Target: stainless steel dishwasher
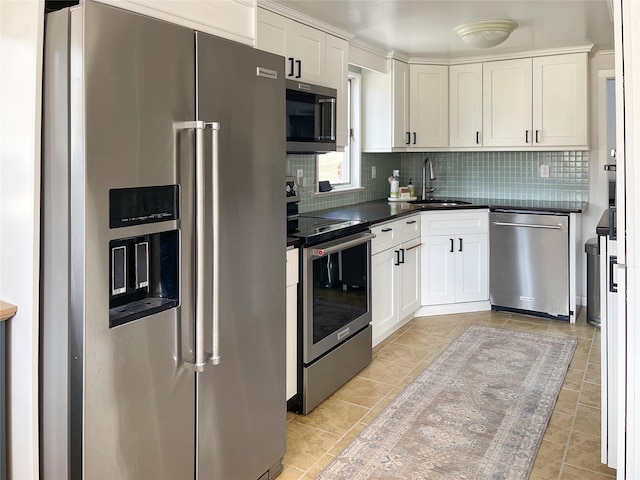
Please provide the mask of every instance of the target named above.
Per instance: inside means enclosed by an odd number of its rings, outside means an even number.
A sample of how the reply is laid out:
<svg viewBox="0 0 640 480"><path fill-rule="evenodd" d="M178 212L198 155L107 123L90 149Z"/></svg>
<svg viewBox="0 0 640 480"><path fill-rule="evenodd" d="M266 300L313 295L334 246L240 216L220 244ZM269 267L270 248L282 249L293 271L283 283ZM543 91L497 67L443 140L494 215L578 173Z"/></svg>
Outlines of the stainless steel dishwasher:
<svg viewBox="0 0 640 480"><path fill-rule="evenodd" d="M526 213L506 211L490 212L490 299L492 308L499 310L513 310L569 319L569 215Z"/></svg>

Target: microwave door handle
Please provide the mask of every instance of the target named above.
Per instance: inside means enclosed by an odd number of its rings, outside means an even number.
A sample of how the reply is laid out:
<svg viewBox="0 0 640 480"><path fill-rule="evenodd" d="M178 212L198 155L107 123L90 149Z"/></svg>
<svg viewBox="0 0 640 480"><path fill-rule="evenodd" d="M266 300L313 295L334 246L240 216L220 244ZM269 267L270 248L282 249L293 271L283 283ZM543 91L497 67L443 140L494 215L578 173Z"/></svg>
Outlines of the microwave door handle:
<svg viewBox="0 0 640 480"><path fill-rule="evenodd" d="M337 99L334 98L330 99L330 140L335 142L336 138L336 100Z"/></svg>
<svg viewBox="0 0 640 480"><path fill-rule="evenodd" d="M328 140L335 141L336 135L336 128L335 124L336 120L336 98L321 98L319 100L321 115L320 123L321 127L321 134L319 138L321 140ZM328 106L329 110L329 129L328 136L325 130L325 110Z"/></svg>

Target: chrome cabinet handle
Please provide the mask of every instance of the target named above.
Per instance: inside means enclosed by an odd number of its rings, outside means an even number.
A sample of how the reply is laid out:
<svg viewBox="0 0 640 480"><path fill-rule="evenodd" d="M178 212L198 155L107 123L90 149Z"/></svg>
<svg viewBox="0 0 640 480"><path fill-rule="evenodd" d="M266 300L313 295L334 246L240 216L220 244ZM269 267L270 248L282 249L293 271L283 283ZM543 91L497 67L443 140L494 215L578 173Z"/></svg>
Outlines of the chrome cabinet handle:
<svg viewBox="0 0 640 480"><path fill-rule="evenodd" d="M218 274L217 256L218 242L218 219L217 156L219 124L200 121L184 122L183 128L195 130L195 211L196 215L195 228L196 247L195 252L196 259L195 328L194 362L185 362L185 367L196 372L203 372L206 366L207 356L211 359L217 357L218 315L219 308L217 291L218 287ZM207 128L214 131L213 146L214 153L213 160L214 164L212 184L213 194L213 237L214 241L213 250L214 259L213 266L213 295L213 309L214 353L210 355L205 354L204 343L204 323L205 319L204 300L206 295L205 288L205 273L206 265L204 251L205 253L205 192L206 184L204 176L205 167L204 138L204 132Z"/></svg>

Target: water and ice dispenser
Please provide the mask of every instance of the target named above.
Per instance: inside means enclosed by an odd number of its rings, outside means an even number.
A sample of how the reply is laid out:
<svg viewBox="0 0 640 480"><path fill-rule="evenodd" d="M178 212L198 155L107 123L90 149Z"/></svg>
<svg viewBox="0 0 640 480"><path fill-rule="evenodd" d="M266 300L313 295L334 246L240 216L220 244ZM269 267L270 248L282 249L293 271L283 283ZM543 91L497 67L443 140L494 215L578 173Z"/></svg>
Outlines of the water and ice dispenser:
<svg viewBox="0 0 640 480"><path fill-rule="evenodd" d="M144 228L136 229L137 235L109 241L109 270L110 276L109 289L110 300L109 324L113 327L178 306L179 302L179 233L177 229L158 232L154 225L153 233L146 233ZM119 189L110 189L110 229L140 225L144 226L179 218L179 187L175 185Z"/></svg>

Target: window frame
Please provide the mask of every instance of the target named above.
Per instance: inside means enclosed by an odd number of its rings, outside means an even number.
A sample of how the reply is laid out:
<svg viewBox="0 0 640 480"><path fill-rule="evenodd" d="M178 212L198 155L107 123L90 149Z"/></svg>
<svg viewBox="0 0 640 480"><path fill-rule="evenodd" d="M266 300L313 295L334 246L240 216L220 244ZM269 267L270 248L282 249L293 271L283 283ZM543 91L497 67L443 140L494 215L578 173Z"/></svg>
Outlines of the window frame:
<svg viewBox="0 0 640 480"><path fill-rule="evenodd" d="M350 192L364 189L361 185L361 150L360 146L361 116L361 74L349 71L346 95L348 104L347 113L347 144L345 148L345 153L347 156L350 182L340 184L332 185L333 190L329 192L319 192L320 171L320 158L322 154L316 155L315 160L315 168L316 182L314 196L322 196L341 193Z"/></svg>

